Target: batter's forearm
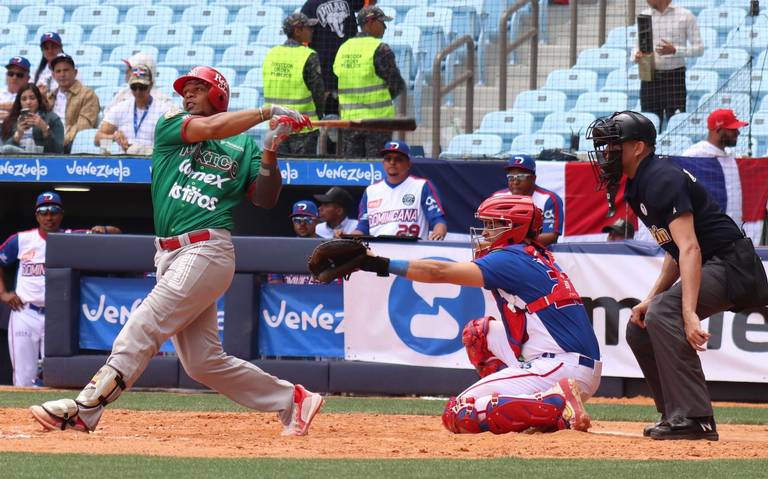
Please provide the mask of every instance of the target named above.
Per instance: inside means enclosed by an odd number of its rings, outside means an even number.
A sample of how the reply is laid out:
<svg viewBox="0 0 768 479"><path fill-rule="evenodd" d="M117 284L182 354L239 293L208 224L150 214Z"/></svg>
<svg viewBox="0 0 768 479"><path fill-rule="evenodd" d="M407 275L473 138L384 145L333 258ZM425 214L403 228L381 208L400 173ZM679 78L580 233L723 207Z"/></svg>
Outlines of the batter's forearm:
<svg viewBox="0 0 768 479"><path fill-rule="evenodd" d="M259 175L254 183L250 196L250 200L254 205L266 208L271 208L276 205L282 186L282 179L275 152L269 151L264 151Z"/></svg>

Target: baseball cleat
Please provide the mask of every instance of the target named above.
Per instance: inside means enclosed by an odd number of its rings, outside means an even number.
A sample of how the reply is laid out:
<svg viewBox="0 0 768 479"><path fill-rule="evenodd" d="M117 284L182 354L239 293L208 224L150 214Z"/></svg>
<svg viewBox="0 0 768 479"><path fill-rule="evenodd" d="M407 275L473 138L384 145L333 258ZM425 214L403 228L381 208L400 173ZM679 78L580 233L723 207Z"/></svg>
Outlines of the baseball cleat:
<svg viewBox="0 0 768 479"><path fill-rule="evenodd" d="M62 399L47 402L41 405L34 405L30 407L30 411L37 422L47 431L71 429L82 432L89 432L89 430L78 416L79 409L76 402L70 399Z"/></svg>
<svg viewBox="0 0 768 479"><path fill-rule="evenodd" d="M294 404L291 421L284 429L282 435L287 436L302 436L307 435L311 422L322 406L325 401L320 394L310 392L300 385L296 384L294 390Z"/></svg>
<svg viewBox="0 0 768 479"><path fill-rule="evenodd" d="M565 398L565 407L562 412L562 416L568 424L570 429L587 432L591 424L590 416L585 409L581 397L581 391L574 379L564 378L559 381L552 391L559 393Z"/></svg>

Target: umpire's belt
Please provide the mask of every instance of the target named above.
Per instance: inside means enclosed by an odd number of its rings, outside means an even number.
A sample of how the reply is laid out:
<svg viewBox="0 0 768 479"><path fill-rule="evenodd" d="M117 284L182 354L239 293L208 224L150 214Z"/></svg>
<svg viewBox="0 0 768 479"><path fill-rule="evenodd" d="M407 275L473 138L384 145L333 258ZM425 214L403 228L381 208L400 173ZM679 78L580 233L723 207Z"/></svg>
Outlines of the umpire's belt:
<svg viewBox="0 0 768 479"><path fill-rule="evenodd" d="M160 249L168 251L172 251L184 246L202 241L207 241L211 239L211 234L209 230L206 229L194 231L173 237L165 238L157 238L157 243Z"/></svg>
<svg viewBox="0 0 768 479"><path fill-rule="evenodd" d="M578 362L579 365L594 369L595 364L595 360L589 357L583 355L579 355ZM544 353L539 357L550 358L555 358L557 355L554 353Z"/></svg>
<svg viewBox="0 0 768 479"><path fill-rule="evenodd" d="M38 306L30 303L31 304L27 304L28 308L39 313L40 314L44 314L45 312L45 307Z"/></svg>

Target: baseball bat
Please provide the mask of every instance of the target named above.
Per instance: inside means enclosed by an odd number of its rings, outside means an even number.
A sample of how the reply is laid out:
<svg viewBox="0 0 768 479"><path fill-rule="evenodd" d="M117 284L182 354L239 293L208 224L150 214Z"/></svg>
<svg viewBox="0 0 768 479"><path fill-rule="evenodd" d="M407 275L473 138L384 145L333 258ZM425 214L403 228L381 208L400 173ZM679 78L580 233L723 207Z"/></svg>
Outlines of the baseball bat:
<svg viewBox="0 0 768 479"><path fill-rule="evenodd" d="M379 119L343 120L319 120L312 123L315 126L330 128L355 129L365 130L386 131L415 131L417 126L414 118L382 118Z"/></svg>

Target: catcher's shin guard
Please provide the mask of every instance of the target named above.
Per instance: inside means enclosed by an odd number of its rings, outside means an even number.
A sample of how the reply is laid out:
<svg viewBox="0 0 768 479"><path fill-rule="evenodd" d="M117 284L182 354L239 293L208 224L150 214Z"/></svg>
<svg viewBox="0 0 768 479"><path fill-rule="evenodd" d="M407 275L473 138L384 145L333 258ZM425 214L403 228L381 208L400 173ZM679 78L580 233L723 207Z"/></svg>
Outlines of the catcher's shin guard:
<svg viewBox="0 0 768 479"><path fill-rule="evenodd" d="M488 430L486 422L480 420L477 409L475 407L475 398L471 397L466 397L458 399L453 396L446 405L442 417L442 421L445 428L456 434L471 434L484 432Z"/></svg>
<svg viewBox="0 0 768 479"><path fill-rule="evenodd" d="M493 394L486 408L486 418L488 430L495 434L502 434L510 432L521 432L531 428L542 430L558 429L558 425L561 419L561 414L565 406L565 401L561 395L546 396L540 400L497 395Z"/></svg>

